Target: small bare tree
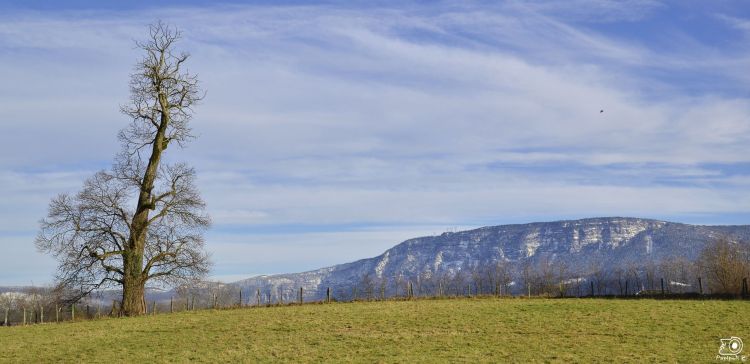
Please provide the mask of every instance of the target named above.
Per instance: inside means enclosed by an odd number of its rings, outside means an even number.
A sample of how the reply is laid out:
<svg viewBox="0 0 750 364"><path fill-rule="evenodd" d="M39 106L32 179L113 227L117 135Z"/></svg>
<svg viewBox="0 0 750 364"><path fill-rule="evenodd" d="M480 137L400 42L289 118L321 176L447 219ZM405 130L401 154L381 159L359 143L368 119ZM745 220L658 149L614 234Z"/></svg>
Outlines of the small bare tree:
<svg viewBox="0 0 750 364"><path fill-rule="evenodd" d="M597 254L593 256L589 264L588 271L588 275L590 280L594 283L596 290L596 295L601 295L606 294L606 284L609 277L609 272L606 268L601 255L602 254Z"/></svg>
<svg viewBox="0 0 750 364"><path fill-rule="evenodd" d="M629 287L632 287L632 291L628 293L636 292L641 289L645 289L639 275L640 271L639 265L634 261L630 261L626 263L626 280L631 280L634 284Z"/></svg>
<svg viewBox="0 0 750 364"><path fill-rule="evenodd" d="M483 271L484 266L478 265L471 267L470 274L471 285L473 286L476 295L482 295L484 287L484 281L485 275Z"/></svg>
<svg viewBox="0 0 750 364"><path fill-rule="evenodd" d="M555 279L558 285L558 292L560 297L566 296L570 282L570 273L568 265L565 261L560 260L553 263L556 278Z"/></svg>
<svg viewBox="0 0 750 364"><path fill-rule="evenodd" d="M657 288L655 283L658 281L657 274L658 269L657 264L652 260L650 260L645 263L644 270L645 281L647 285L647 289L649 290Z"/></svg>
<svg viewBox="0 0 750 364"><path fill-rule="evenodd" d="M750 276L750 244L742 242L736 242L732 241L727 238L720 238L706 245L700 255L699 260L701 268L709 280L709 285L712 293L737 294L741 293L743 278Z"/></svg>
<svg viewBox="0 0 750 364"><path fill-rule="evenodd" d="M692 282L694 282L694 264L686 258L682 256L674 256L662 260L658 267L661 276L664 277L665 281L670 292L679 293L683 293L692 290Z"/></svg>
<svg viewBox="0 0 750 364"><path fill-rule="evenodd" d="M366 300L371 300L375 298L376 283L369 272L365 272L367 273L363 274L358 284L365 296Z"/></svg>
<svg viewBox="0 0 750 364"><path fill-rule="evenodd" d="M512 271L509 263L503 260L499 260L493 265L492 269L493 279L495 283L494 287L495 289L495 294L501 296L510 294L509 290L510 284L512 280Z"/></svg>
<svg viewBox="0 0 750 364"><path fill-rule="evenodd" d="M175 283L183 279L203 275L208 272L209 262L203 247L202 233L211 223L204 211L204 204L194 184L195 171L184 164L167 164L161 160L164 152L171 144L182 146L192 138L189 122L192 115L192 108L203 96L196 77L183 69L189 54L174 52L174 45L180 38L180 32L160 22L151 26L148 41L136 44L146 55L136 66L130 84L130 103L121 109L133 121L118 134L123 147L111 170L99 172L85 182L82 190L74 196L63 194L52 200L47 218L41 222L41 230L36 241L39 250L54 255L59 262L58 279L66 286L78 287L81 296L101 287L118 286L122 288L121 312L125 315L139 315L145 312L144 294L146 282Z"/></svg>

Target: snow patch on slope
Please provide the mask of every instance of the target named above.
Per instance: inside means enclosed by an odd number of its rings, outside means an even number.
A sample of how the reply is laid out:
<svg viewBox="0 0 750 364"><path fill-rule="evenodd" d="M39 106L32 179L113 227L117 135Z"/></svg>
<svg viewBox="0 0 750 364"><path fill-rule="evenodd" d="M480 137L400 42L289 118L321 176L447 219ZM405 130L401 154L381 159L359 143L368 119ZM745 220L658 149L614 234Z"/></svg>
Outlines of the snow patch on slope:
<svg viewBox="0 0 750 364"><path fill-rule="evenodd" d="M441 251L439 251L435 258L433 265L433 271L437 272L439 268L443 261L443 252Z"/></svg>
<svg viewBox="0 0 750 364"><path fill-rule="evenodd" d="M523 245L525 252L524 252L526 257L530 257L533 256L539 246L540 246L541 242L539 238L539 231L540 230L536 229L525 236L523 240Z"/></svg>
<svg viewBox="0 0 750 364"><path fill-rule="evenodd" d="M375 268L375 271L377 278L382 278L385 268L389 260L390 251L387 251L383 256L383 257L378 263Z"/></svg>

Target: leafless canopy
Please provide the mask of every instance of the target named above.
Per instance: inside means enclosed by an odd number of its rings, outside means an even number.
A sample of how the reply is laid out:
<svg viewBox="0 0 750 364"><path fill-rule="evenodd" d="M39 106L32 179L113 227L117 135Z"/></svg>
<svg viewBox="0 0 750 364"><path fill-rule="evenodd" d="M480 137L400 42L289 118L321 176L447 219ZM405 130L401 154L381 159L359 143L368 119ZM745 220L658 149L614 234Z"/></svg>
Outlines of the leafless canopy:
<svg viewBox="0 0 750 364"><path fill-rule="evenodd" d="M122 112L131 118L130 124L118 134L123 147L111 170L99 172L84 182L83 190L74 195L62 194L52 200L47 218L41 221L41 229L36 241L38 250L53 254L59 261L58 279L66 286L79 288L82 295L98 288L121 285L127 291L131 280L142 287L147 280L168 284L207 273L209 264L202 235L211 222L204 211L205 206L194 183L196 171L184 164L171 164L161 161L162 152L173 142L182 147L192 138L189 122L192 115L192 107L204 97L196 77L185 70L185 63L190 56L186 53L175 53L173 46L180 38L180 32L158 21L150 27L148 41L136 44L145 54L135 67L130 84L130 103L121 107Z"/></svg>
<svg viewBox="0 0 750 364"><path fill-rule="evenodd" d="M200 88L197 77L185 70L184 64L190 57L188 53L175 53L173 46L181 37L181 33L160 22L150 27L148 42L136 42L137 47L145 51L145 55L136 65L130 81L130 103L121 107L122 113L131 117L132 121L128 127L120 131L118 136L123 146L123 151L118 160L120 168L131 169L122 173L134 176L136 183L141 183L146 162L152 151L158 133L163 131L162 150L166 149L172 141L182 146L193 137L189 123L192 116L192 107L202 100L204 93ZM169 121L165 126L164 119Z"/></svg>
<svg viewBox="0 0 750 364"><path fill-rule="evenodd" d="M709 280L709 285L712 293L733 294L738 294L742 292L742 280L750 275L750 242L734 241L727 237L719 237L706 246L701 253L698 262L701 270Z"/></svg>

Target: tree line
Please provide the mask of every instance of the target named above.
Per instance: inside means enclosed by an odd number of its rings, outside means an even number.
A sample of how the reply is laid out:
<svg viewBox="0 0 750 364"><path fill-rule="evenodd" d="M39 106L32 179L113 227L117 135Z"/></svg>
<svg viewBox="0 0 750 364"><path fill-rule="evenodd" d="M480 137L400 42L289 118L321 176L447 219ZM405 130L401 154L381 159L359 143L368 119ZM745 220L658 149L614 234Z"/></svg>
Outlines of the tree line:
<svg viewBox="0 0 750 364"><path fill-rule="evenodd" d="M666 258L658 263L648 262L638 265L635 261L612 269L595 260L589 266L575 268L561 262L543 259L536 262L518 265L503 261L435 275L428 272L413 276L377 277L371 274L364 274L351 284L307 290L292 283L249 288L233 284L195 280L186 282L150 301L143 300L144 314L151 314L202 309L293 304L315 302L405 299L424 297L499 296L569 297L610 296L626 297L640 295L650 296L662 294L675 298L685 295L728 298L733 297L749 298L747 281L750 276L750 244L722 238L707 244L696 260L691 261L683 257ZM0 325L42 323L123 315L117 294L98 291L91 292L75 302L68 301L70 294L57 287L30 287L19 291L0 293Z"/></svg>
<svg viewBox="0 0 750 364"><path fill-rule="evenodd" d="M750 243L720 238L706 244L697 259L690 260L686 257L677 255L656 261L631 261L608 265L600 255L591 256L586 265L573 265L564 261L545 258L521 263L505 261L499 261L471 266L467 264L460 270L449 270L436 273L430 270L411 275L405 274L389 277L366 273L354 279L349 284L333 284L334 297L339 300L364 300L414 296L517 295L555 297L653 295L658 294L680 295L689 294L736 296L747 295L747 280L750 276ZM293 283L277 284L267 284L252 288L260 291L264 302L284 302L298 287ZM314 292L309 293L315 298L320 298L326 288L325 283Z"/></svg>

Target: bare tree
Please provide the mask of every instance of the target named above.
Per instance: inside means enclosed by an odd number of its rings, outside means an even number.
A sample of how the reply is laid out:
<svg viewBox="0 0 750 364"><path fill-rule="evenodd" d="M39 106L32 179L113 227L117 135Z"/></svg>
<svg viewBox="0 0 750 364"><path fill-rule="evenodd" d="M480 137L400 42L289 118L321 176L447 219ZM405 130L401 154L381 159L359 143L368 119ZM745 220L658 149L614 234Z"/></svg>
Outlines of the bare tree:
<svg viewBox="0 0 750 364"><path fill-rule="evenodd" d="M609 273L604 264L601 254L595 254L592 258L589 264L588 271L588 275L590 280L595 283L596 290L595 294L602 295L606 294L606 282L609 277Z"/></svg>
<svg viewBox="0 0 750 364"><path fill-rule="evenodd" d="M556 280L556 268L554 262L546 256L544 256L535 264L533 276L534 274L537 285L537 294L542 294L548 296L554 295L556 291L559 292L559 280Z"/></svg>
<svg viewBox="0 0 750 364"><path fill-rule="evenodd" d="M712 293L737 294L741 293L742 283L742 279L750 276L750 244L741 242L736 242L732 241L727 238L720 238L706 245L701 254L699 259L700 265L709 280L709 285Z"/></svg>
<svg viewBox="0 0 750 364"><path fill-rule="evenodd" d="M641 289L645 289L645 288L639 275L640 271L640 267L637 263L633 261L626 262L626 281L629 280L633 282L632 288L632 292L627 293L632 293L637 292Z"/></svg>
<svg viewBox="0 0 750 364"><path fill-rule="evenodd" d="M521 278L523 285L522 294L527 294L530 296L532 292L532 288L536 288L537 277L537 273L529 260L525 260L522 264L520 268L520 272L519 277Z"/></svg>
<svg viewBox="0 0 750 364"><path fill-rule="evenodd" d="M627 284L627 272L625 268L620 266L613 270L613 277L616 281L618 289L618 295L625 295L625 287Z"/></svg>
<svg viewBox="0 0 750 364"><path fill-rule="evenodd" d="M168 164L162 161L162 155L170 144L182 146L192 138L189 122L192 115L192 108L203 96L196 77L183 69L189 54L175 52L173 48L181 36L180 32L160 22L151 26L148 41L136 44L146 54L136 66L130 82L130 101L121 111L133 120L119 135L123 148L110 171L100 171L85 182L82 190L74 196L63 194L52 200L47 218L41 222L41 230L36 241L39 250L54 255L59 262L58 279L66 286L79 287L80 297L105 286L120 286L122 290L121 312L125 315L139 315L145 312L144 294L146 282L173 284L183 279L207 274L209 262L203 247L202 233L211 223L204 211L204 204L194 184L195 171L184 164Z"/></svg>
<svg viewBox="0 0 750 364"><path fill-rule="evenodd" d="M568 264L561 260L554 263L554 270L556 275L555 279L558 285L558 292L560 297L566 296L570 282L570 274Z"/></svg>
<svg viewBox="0 0 750 364"><path fill-rule="evenodd" d="M462 270L458 269L453 275L451 279L451 283L450 284L453 288L455 296L463 295L467 293L465 293L464 289L466 282L465 275Z"/></svg>
<svg viewBox="0 0 750 364"><path fill-rule="evenodd" d="M435 296L442 297L446 295L450 286L450 282L451 278L447 271L440 272L436 272L431 276L434 281L434 286Z"/></svg>
<svg viewBox="0 0 750 364"><path fill-rule="evenodd" d="M359 285L364 293L367 300L371 300L375 298L375 293L376 283L369 272L365 272L367 273L363 274L360 280Z"/></svg>
<svg viewBox="0 0 750 364"><path fill-rule="evenodd" d="M509 289L510 284L512 280L512 275L511 268L507 262L503 260L499 260L492 266L492 272L494 283L495 294L500 296L510 294Z"/></svg>
<svg viewBox="0 0 750 364"><path fill-rule="evenodd" d="M657 276L656 278L658 268L656 264L652 259L646 262L644 269L644 273L645 279L647 286L646 290L651 290L657 288L655 283L657 280Z"/></svg>
<svg viewBox="0 0 750 364"><path fill-rule="evenodd" d="M679 293L684 293L692 290L692 283L694 280L693 264L684 257L680 256L674 256L662 260L662 261L659 265L659 272L664 279L670 292Z"/></svg>
<svg viewBox="0 0 750 364"><path fill-rule="evenodd" d="M482 271L483 267L479 265L471 267L470 273L471 286L473 286L476 295L483 295L483 284L485 273L484 275Z"/></svg>

